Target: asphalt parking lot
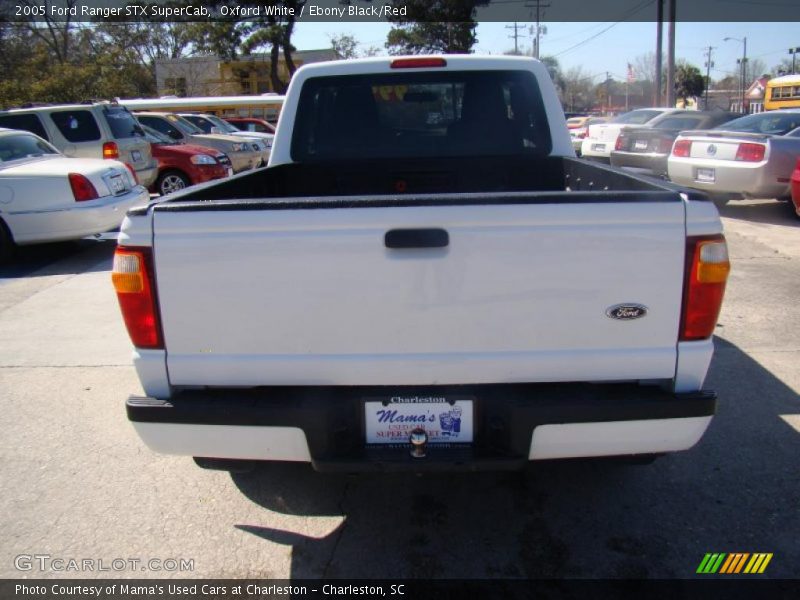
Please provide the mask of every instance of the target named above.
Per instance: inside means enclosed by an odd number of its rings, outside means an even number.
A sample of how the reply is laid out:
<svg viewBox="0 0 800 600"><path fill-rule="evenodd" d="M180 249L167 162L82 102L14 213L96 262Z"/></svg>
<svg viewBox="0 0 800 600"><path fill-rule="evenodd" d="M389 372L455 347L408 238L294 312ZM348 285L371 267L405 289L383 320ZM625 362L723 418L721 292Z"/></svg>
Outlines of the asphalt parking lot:
<svg viewBox="0 0 800 600"><path fill-rule="evenodd" d="M140 443L124 416L124 398L141 390L130 360L130 347L109 281L112 241L92 241L46 246L22 252L16 263L0 267L0 390L2 398L0 450L0 577L295 577L480 578L533 577L691 577L706 552L774 552L765 577L800 578L798 503L800 496L800 367L800 220L792 219L785 202L733 201L721 209L734 265L716 338L717 349L707 384L719 392L718 414L702 442L693 449L643 466L582 460L535 465L525 473L350 476L319 475L304 465L269 465L249 474L236 475L200 470L189 458L156 456ZM20 555L96 561L189 559L193 569L185 572L137 566L110 572L60 572L20 559Z"/></svg>

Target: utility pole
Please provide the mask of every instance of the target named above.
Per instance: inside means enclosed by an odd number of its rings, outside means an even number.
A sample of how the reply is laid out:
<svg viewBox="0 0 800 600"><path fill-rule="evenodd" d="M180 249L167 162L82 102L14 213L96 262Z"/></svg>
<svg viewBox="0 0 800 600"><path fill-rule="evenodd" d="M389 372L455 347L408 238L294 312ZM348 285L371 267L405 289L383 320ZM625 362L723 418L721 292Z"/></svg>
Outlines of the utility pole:
<svg viewBox="0 0 800 600"><path fill-rule="evenodd" d="M742 41L743 45L743 55L741 59L736 61L741 64L741 112L746 113L745 105L746 93L748 85L747 82L747 39L745 36Z"/></svg>
<svg viewBox="0 0 800 600"><path fill-rule="evenodd" d="M795 68L796 54L800 52L800 47L795 47L797 48L790 48L788 51L789 54L792 55L792 64L791 71L793 75L795 72Z"/></svg>
<svg viewBox="0 0 800 600"><path fill-rule="evenodd" d="M788 53L792 55L792 74L796 73L795 72L795 68L796 54L800 53L800 47L795 47L797 48L790 48L788 52Z"/></svg>
<svg viewBox="0 0 800 600"><path fill-rule="evenodd" d="M742 39L731 37L727 37L722 41L731 41L729 40L737 41L743 44L743 55L741 59L737 59L737 63L740 68L740 92L741 96L740 100L741 104L740 108L740 112L745 113L745 98L747 86L745 82L746 76L747 50L747 38L745 37Z"/></svg>
<svg viewBox="0 0 800 600"><path fill-rule="evenodd" d="M668 46L667 69L667 106L671 108L675 108L675 30L676 8L676 0L668 0L669 4Z"/></svg>
<svg viewBox="0 0 800 600"><path fill-rule="evenodd" d="M610 112L611 99L610 96L610 90L611 74L607 70L606 75L605 85L606 89L606 112Z"/></svg>
<svg viewBox="0 0 800 600"><path fill-rule="evenodd" d="M550 4L542 4L542 0L532 0L535 1L536 17L536 27L534 43L534 48L533 57L539 59L540 57L540 35L547 32L541 27L540 23L542 15L542 9L550 7ZM525 7L532 8L528 3Z"/></svg>
<svg viewBox="0 0 800 600"><path fill-rule="evenodd" d="M518 43L518 39L521 35L518 33L519 29L524 29L524 26L519 25L516 21L514 24L505 26L506 29L513 29L513 34L507 37L514 39L514 54L519 55Z"/></svg>
<svg viewBox="0 0 800 600"><path fill-rule="evenodd" d="M705 65L707 69L706 83L705 96L704 109L708 111L708 101L710 82L710 71L714 64L712 60L712 52L715 48L709 45L705 54L706 58L706 62Z"/></svg>
<svg viewBox="0 0 800 600"><path fill-rule="evenodd" d="M663 0L656 0L657 4L657 23L656 60L656 72L655 91L654 106L658 107L662 106L662 71L663 59L662 55L663 43Z"/></svg>

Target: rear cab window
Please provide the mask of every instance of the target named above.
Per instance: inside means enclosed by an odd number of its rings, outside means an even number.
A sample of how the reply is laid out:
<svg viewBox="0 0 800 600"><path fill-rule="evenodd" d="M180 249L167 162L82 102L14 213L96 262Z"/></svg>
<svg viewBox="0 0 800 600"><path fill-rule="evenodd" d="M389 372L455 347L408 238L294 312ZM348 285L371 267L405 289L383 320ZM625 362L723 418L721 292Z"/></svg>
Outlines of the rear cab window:
<svg viewBox="0 0 800 600"><path fill-rule="evenodd" d="M14 114L0 115L0 127L12 129L28 131L46 140L49 140L47 133L39 117L35 114Z"/></svg>
<svg viewBox="0 0 800 600"><path fill-rule="evenodd" d="M83 142L96 141L101 138L100 130L94 117L90 111L81 109L75 110L54 111L48 114L63 137L69 142L76 143Z"/></svg>
<svg viewBox="0 0 800 600"><path fill-rule="evenodd" d="M548 155L552 147L549 125L535 75L527 71L429 71L311 78L304 83L300 96L291 147L292 159L296 161L327 161L356 158L398 158L494 155Z"/></svg>

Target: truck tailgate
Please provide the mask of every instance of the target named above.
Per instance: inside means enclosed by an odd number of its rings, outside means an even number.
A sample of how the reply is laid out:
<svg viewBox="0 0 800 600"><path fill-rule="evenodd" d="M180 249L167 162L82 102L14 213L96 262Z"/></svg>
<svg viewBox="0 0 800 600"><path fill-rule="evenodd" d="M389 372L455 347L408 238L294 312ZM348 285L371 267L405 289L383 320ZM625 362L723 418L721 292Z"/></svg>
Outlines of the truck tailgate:
<svg viewBox="0 0 800 600"><path fill-rule="evenodd" d="M170 381L175 385L244 386L271 385L420 385L464 383L672 379L675 371L685 252L685 208L678 195L659 194L656 201L529 202L514 200L500 204L420 202L372 207L329 198L315 209L292 203L166 203L153 211L155 269ZM386 248L385 235L389 230L434 229L447 231L448 246L436 248ZM633 319L611 318L609 308L622 304L646 306L646 315Z"/></svg>

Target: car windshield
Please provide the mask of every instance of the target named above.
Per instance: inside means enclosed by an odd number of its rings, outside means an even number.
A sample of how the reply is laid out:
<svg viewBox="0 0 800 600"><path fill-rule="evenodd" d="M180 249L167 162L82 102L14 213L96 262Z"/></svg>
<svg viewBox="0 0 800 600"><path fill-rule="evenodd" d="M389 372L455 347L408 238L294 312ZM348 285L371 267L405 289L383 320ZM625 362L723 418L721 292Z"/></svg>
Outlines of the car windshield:
<svg viewBox="0 0 800 600"><path fill-rule="evenodd" d="M206 118L223 133L241 133L238 129L229 123L213 115L206 115Z"/></svg>
<svg viewBox="0 0 800 600"><path fill-rule="evenodd" d="M663 113L661 111L653 110L635 110L615 117L612 121L613 123L628 124L644 124Z"/></svg>
<svg viewBox="0 0 800 600"><path fill-rule="evenodd" d="M20 134L0 136L0 162L4 163L32 157L40 157L46 155L58 155L59 153L55 148L48 143L32 135Z"/></svg>
<svg viewBox="0 0 800 600"><path fill-rule="evenodd" d="M180 117L193 125L201 130L205 133L210 133L213 126L213 124L208 121L205 116L193 115L187 114L183 114L185 115L180 115Z"/></svg>
<svg viewBox="0 0 800 600"><path fill-rule="evenodd" d="M196 135L205 133L204 131L183 117L176 115L167 115L166 118L169 122L186 134L191 135Z"/></svg>
<svg viewBox="0 0 800 600"><path fill-rule="evenodd" d="M771 112L750 115L733 120L718 126L714 129L739 132L769 134L774 135L784 135L797 128L800 127L800 113L788 113Z"/></svg>
<svg viewBox="0 0 800 600"><path fill-rule="evenodd" d="M152 144L162 144L173 145L178 143L177 141L162 133L146 125L141 124L141 126L147 140Z"/></svg>

